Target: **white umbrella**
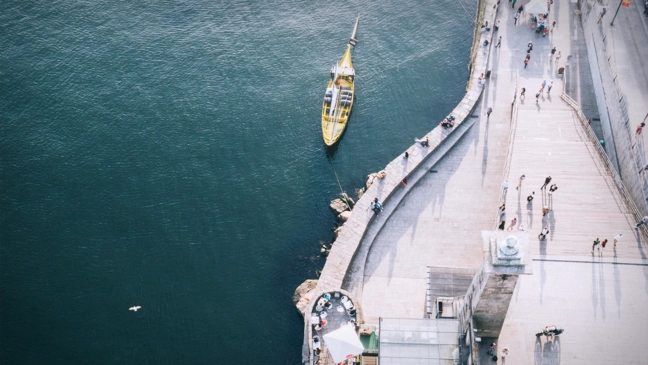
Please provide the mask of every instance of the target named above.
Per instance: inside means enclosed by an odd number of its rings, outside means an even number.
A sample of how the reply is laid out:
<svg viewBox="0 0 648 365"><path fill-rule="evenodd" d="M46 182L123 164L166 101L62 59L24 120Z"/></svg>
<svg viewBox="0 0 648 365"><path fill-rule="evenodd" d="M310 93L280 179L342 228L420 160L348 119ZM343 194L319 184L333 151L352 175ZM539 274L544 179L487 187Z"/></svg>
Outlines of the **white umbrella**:
<svg viewBox="0 0 648 365"><path fill-rule="evenodd" d="M524 10L526 13L535 14L545 14L548 12L547 5L547 1L545 0L531 0L525 7L524 5Z"/></svg>
<svg viewBox="0 0 648 365"><path fill-rule="evenodd" d="M347 359L362 353L364 348L359 338L352 325L346 325L338 329L328 333L323 336L323 340L335 363L339 363Z"/></svg>

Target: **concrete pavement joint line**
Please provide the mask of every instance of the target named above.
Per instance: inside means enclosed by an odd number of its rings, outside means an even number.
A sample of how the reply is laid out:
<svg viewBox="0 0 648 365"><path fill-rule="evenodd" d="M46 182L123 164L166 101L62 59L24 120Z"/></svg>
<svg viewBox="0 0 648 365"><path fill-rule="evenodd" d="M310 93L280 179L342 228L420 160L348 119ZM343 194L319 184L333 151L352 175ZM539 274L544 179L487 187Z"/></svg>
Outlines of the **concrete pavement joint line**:
<svg viewBox="0 0 648 365"><path fill-rule="evenodd" d="M577 263L583 263L606 264L618 265L639 266L644 266L648 267L648 264L634 263L623 262L603 261L598 261L576 260L567 260L551 259L547 259L533 258L532 261L554 262ZM592 260L597 259L594 256Z"/></svg>

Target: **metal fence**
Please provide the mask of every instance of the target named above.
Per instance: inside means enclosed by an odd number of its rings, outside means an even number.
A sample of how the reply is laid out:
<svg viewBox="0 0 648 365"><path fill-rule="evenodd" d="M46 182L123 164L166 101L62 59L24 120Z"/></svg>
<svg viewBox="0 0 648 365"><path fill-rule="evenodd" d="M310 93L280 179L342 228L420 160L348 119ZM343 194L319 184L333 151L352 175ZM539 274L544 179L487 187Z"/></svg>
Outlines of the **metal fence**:
<svg viewBox="0 0 648 365"><path fill-rule="evenodd" d="M574 109L581 126L592 143L611 175L626 205L633 215L637 222L642 219L644 215L635 203L624 183L621 177L614 167L609 157L601 145L599 140L589 124L589 122L580 109L577 103L563 91L561 97L566 103ZM639 232L643 235L644 243L648 241L648 229L645 224L639 227Z"/></svg>

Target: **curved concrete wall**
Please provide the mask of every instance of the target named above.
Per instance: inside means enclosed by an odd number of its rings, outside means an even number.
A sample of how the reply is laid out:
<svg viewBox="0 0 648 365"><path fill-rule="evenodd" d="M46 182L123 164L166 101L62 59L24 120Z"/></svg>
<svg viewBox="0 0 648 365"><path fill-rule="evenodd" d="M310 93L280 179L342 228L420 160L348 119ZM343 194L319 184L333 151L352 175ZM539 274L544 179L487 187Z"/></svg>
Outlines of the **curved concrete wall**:
<svg viewBox="0 0 648 365"><path fill-rule="evenodd" d="M430 168L431 158L440 158L454 145L473 122L470 117L482 94L483 88L478 82L478 77L487 70L487 65L492 44L493 31L480 34L478 42L482 50L476 53L470 86L464 97L451 113L456 119L455 129L449 130L438 126L426 135L430 140L430 147L424 147L417 143L408 148L409 158L405 159L403 153L393 160L385 167L386 177L382 179L377 179L358 201L350 217L343 227L329 255L316 288L311 292L313 296L324 292L340 290L349 265L361 242L369 230L378 230L386 220L405 194ZM486 1L484 19L493 25L495 17L494 0ZM372 201L376 197L382 202L385 209L381 214L375 215L369 208ZM486 38L491 43L486 47L481 45ZM406 177L408 183L404 188L400 182Z"/></svg>
<svg viewBox="0 0 648 365"><path fill-rule="evenodd" d="M426 135L430 140L428 148L416 143L408 148L409 158L404 158L404 153L395 158L385 167L386 177L382 179L377 179L356 203L354 210L342 229L332 248L318 282L317 287L304 296L310 301L304 308L305 331L303 353L304 364L312 360L310 346L312 335L310 323L310 313L314 304L313 298L317 298L326 292L342 291L342 285L348 270L359 270L364 268L349 268L355 255L366 255L376 235L407 193L456 143L475 122L471 115L483 93L483 87L478 82L479 76L487 71L490 52L493 45L493 31L483 33L475 32L480 37L473 40L478 46L471 63L472 67L468 89L464 97L450 114L454 116L456 124L452 130L437 126ZM486 19L490 24L494 24L496 15L495 0L480 0L478 4L478 22L474 25L478 28ZM384 207L384 211L376 216L369 208L372 201L377 197ZM401 181L406 178L408 186L402 186ZM485 39L490 42L488 46L482 46Z"/></svg>

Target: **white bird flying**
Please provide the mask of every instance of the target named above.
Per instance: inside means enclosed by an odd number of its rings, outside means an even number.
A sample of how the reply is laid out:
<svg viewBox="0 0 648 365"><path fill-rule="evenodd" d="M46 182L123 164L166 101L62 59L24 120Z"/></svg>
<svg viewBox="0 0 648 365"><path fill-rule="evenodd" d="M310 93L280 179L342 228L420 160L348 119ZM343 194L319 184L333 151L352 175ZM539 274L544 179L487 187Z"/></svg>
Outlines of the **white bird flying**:
<svg viewBox="0 0 648 365"><path fill-rule="evenodd" d="M142 306L132 306L134 307L130 307L129 310L132 311L136 312L137 311L142 308L140 307Z"/></svg>

